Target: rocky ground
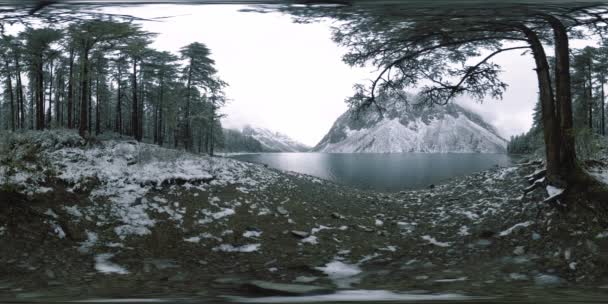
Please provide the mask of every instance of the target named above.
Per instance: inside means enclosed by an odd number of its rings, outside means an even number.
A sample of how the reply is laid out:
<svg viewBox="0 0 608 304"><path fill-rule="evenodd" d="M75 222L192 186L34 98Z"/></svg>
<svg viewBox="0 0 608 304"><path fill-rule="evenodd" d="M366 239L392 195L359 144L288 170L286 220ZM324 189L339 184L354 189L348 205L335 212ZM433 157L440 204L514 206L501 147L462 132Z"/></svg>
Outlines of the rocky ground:
<svg viewBox="0 0 608 304"><path fill-rule="evenodd" d="M396 193L366 192L333 184L310 176L282 172L229 159L194 156L129 141L105 141L86 145L72 132L46 132L7 138L3 147L7 155L0 165L0 301L55 301L104 298L133 298L275 303L319 301L395 301L428 300L507 301L513 300L537 302L574 299L593 302L608 297L608 222L594 210L575 206L566 209L542 203L548 194L541 190L522 196L529 175L543 166L537 162L526 162L510 168L498 168L451 181L429 189ZM605 174L606 163L598 160L591 169L599 179Z"/></svg>

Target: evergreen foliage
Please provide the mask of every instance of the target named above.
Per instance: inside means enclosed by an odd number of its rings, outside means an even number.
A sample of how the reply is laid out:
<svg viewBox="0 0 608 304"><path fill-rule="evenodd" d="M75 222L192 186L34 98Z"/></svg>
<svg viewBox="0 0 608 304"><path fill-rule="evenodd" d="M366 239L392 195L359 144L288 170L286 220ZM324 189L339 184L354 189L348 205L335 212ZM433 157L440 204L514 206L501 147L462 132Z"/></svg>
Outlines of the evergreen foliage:
<svg viewBox="0 0 608 304"><path fill-rule="evenodd" d="M138 140L184 148L191 151L212 153L215 145L222 142L223 137L219 111L226 101L223 91L227 84L219 78L210 51L203 43L195 42L183 47L178 54L154 50L150 47L155 34L143 30L135 23L111 18L100 17L93 19L75 19L60 25L49 25L29 26L16 35L8 35L2 27L0 43L0 67L3 92L0 104L0 128L14 131L31 129L66 128L77 129L83 137L112 132L122 136L130 136Z"/></svg>

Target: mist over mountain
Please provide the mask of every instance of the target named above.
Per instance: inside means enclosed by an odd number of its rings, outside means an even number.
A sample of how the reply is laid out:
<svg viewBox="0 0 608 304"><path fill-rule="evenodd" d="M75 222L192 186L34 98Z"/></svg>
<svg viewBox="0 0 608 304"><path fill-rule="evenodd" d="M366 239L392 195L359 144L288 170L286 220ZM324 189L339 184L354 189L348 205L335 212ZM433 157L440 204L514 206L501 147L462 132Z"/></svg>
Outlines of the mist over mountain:
<svg viewBox="0 0 608 304"><path fill-rule="evenodd" d="M230 129L224 129L224 146L222 150L225 152L302 152L309 151L311 148L303 144L292 139L288 136L281 133L269 130L269 129L246 126L242 130Z"/></svg>
<svg viewBox="0 0 608 304"><path fill-rule="evenodd" d="M493 126L486 122L478 115L454 103L443 106L436 105L430 106L416 104L415 99L410 98L410 102L406 103L395 98L387 98L377 100L383 110L379 112L376 107L372 106L357 111L350 109L339 117L327 134L312 151L336 153L397 153L408 152L431 153L502 153L506 152L507 141L501 137Z"/></svg>

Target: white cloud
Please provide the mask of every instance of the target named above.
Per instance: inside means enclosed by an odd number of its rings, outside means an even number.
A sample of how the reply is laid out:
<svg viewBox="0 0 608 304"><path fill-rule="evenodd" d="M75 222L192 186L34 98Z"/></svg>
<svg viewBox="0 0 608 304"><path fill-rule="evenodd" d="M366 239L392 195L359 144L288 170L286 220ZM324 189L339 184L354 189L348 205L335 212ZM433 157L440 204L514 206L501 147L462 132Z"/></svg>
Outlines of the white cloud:
<svg viewBox="0 0 608 304"><path fill-rule="evenodd" d="M352 94L352 84L374 77L372 70L349 67L340 60L344 51L331 41L329 24L293 24L290 17L277 14L240 13L239 6L199 6L155 5L134 7L112 8L113 12L127 13L143 17L178 16L161 22L144 22L144 29L159 33L153 46L158 49L176 52L181 47L194 41L203 42L210 47L221 77L230 84L227 93L231 101L223 110L228 116L223 123L229 127L240 127L246 123L282 132L309 145L315 145L327 132L337 117L347 109L344 99ZM505 137L524 132L530 127L532 109L536 99L537 86L531 55L520 56L519 51L496 56L497 62L503 66L505 80L510 85L502 101L487 101L481 104L462 99L458 102L478 112L498 129L501 135Z"/></svg>

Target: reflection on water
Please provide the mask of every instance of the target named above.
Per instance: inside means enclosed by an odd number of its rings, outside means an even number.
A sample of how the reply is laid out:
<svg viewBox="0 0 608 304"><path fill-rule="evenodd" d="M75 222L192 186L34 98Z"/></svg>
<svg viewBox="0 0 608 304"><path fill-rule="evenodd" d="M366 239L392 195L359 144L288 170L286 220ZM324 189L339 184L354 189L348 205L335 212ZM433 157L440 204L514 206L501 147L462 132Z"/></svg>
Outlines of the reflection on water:
<svg viewBox="0 0 608 304"><path fill-rule="evenodd" d="M384 191L398 191L406 189L422 188L456 177L466 175L491 168L495 166L507 166L512 164L512 160L508 155L502 154L427 154L417 153L383 154L338 154L316 153L265 153L263 154L249 154L234 156L234 158L245 161L262 163L277 169L302 173L333 181L338 183L365 189Z"/></svg>

